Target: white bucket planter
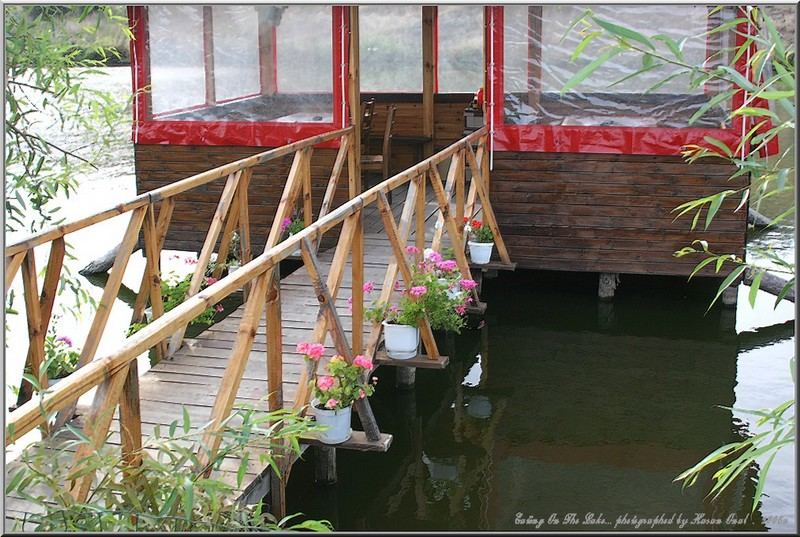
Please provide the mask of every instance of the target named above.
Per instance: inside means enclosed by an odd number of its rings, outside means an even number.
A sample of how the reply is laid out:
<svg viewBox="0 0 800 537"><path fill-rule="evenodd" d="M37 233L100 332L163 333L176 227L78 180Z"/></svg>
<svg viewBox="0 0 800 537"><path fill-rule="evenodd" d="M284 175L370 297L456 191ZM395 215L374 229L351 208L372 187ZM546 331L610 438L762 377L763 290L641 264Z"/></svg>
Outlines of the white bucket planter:
<svg viewBox="0 0 800 537"><path fill-rule="evenodd" d="M231 274L240 268L240 265L238 264L229 264L228 267L228 274Z"/></svg>
<svg viewBox="0 0 800 537"><path fill-rule="evenodd" d="M383 321L385 345L387 354L390 358L401 360L414 358L418 353L417 351L419 343L419 331L418 327L405 325L391 324Z"/></svg>
<svg viewBox="0 0 800 537"><path fill-rule="evenodd" d="M468 241L471 261L476 264L487 264L490 260L494 244L493 242L487 243Z"/></svg>
<svg viewBox="0 0 800 537"><path fill-rule="evenodd" d="M321 403L315 399L312 403L313 413L318 424L328 426L327 430L320 432L318 437L320 441L326 444L339 444L344 442L349 439L352 433L351 424L351 412L352 406L337 410L332 410L316 407Z"/></svg>

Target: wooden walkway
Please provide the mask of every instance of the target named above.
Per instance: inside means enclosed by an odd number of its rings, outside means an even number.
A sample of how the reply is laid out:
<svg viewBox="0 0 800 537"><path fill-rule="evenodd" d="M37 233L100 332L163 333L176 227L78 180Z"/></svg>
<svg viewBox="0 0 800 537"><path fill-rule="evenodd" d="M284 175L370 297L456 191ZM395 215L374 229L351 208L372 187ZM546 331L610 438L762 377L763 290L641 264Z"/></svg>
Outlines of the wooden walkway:
<svg viewBox="0 0 800 537"><path fill-rule="evenodd" d="M381 288L412 277L404 245L442 249L452 244L460 273L473 276L463 249L462 218L482 216L492 230L501 262L490 267L514 269L490 206L488 191L487 129L481 129L411 168L363 192L353 172L349 176L350 199L335 209L330 209L344 163L354 159L353 127L305 140L243 159L142 195L119 206L32 237L6 248L6 287L21 266L31 342L27 361L36 374L43 361L43 338L52 307L52 293L60 271L58 247L63 255L64 235L125 212L132 215L126 231L81 356L80 368L59 384L14 410L8 420L6 446L44 423L42 408L68 418L78 397L96 388L91 407L78 409L79 416L71 422L91 442L57 452L52 438L38 444L68 469L80 463L88 453L108 444L134 462L143 438L182 422L187 412L193 431L201 432L212 454L220 448L217 433L234 408L300 408L309 402L305 379L312 373L295 350L298 342L326 342L327 356L337 353L352 361L356 347L380 364L380 325L352 329L352 318L363 319L364 307L360 299L362 282L373 281L375 291L363 301L392 300L396 292ZM191 282L187 300L162 315L159 257L177 195L224 178L226 182ZM156 318L105 357L93 356L140 229L144 234L147 265L134 308L134 321L140 318L149 299ZM262 255L251 258L247 186L254 166L294 153L294 160ZM259 458L264 448L252 446L243 482L236 484L241 461L228 454L215 476L233 485L239 498L248 503L260 500L269 490L283 495L283 485L272 481ZM311 157L313 145L341 137L341 144L320 211L314 221L311 191ZM248 300L234 312L193 339L183 338L186 324L211 305L249 285ZM386 452L392 436L381 432L366 398L354 405L364 429L336 448ZM219 238L218 257L226 258L234 229L241 231L243 267L201 290L200 284ZM425 355L393 365L408 367L445 367L448 358L440 355L427 318L418 325ZM51 241L56 262L49 262L40 297L32 248ZM296 205L302 205L306 228L294 236L281 240L280 225ZM6 497L5 519L22 519L37 508L20 497ZM278 282L276 264L293 257L291 251L302 248L302 267ZM91 472L71 486L68 493L84 502L98 476ZM137 356L151 347L161 359L143 375L136 375ZM341 224L336 247L316 253L312 242ZM446 182L438 167L449 161ZM26 494L48 497L47 492L27 489ZM302 437L305 446L319 443L314 437ZM7 479L18 463L6 463ZM356 298L351 315L348 297ZM393 192L394 204L388 202L386 193ZM63 428L55 440L66 439ZM471 175L466 189L467 167ZM201 465L208 459L200 453Z"/></svg>
<svg viewBox="0 0 800 537"><path fill-rule="evenodd" d="M151 436L157 426L165 432L175 420L182 424L184 407L191 418L191 431L197 431L209 422L211 413L242 317L243 305L235 311L194 338L186 338L183 345L172 358L163 360L140 376L139 391L143 437ZM292 407L304 364L303 356L296 352L297 342L311 341L319 309L318 299L304 268L300 267L281 281L281 302L283 338L283 401L286 408ZM266 412L268 372L266 356L266 319L262 317L237 395L235 407L249 406ZM385 235L379 214L374 210L364 214L365 281L375 282L374 298L380 294L382 280L392 257L392 249ZM269 489L269 473L258 460L258 455L266 450L256 447L251 450L248 470L236 494L246 501L259 501ZM335 306L346 334L350 337L352 316L347 301L351 291L350 267L348 262ZM24 519L25 513L35 511L35 507L21 497L6 496L6 523ZM220 477L235 487L240 460L229 456L223 463ZM121 441L118 409L110 428L109 445L117 448ZM430 194L426 209L426 229L433 229L436 202ZM332 248L317 254L326 276L335 252ZM405 192L401 188L395 191L393 210L396 218L401 210ZM68 465L74 454L74 448L58 453L54 447L50 452ZM78 406L78 417L70 423L80 430L84 426L81 418L89 409ZM57 444L77 437L63 430L52 444ZM353 444L369 444L360 432L354 431ZM6 461L6 481L17 466L14 462ZM329 338L326 342L326 356L336 353ZM409 244L414 244L415 236L412 230ZM384 435L384 443L390 442L391 436ZM365 322L365 332L371 326Z"/></svg>

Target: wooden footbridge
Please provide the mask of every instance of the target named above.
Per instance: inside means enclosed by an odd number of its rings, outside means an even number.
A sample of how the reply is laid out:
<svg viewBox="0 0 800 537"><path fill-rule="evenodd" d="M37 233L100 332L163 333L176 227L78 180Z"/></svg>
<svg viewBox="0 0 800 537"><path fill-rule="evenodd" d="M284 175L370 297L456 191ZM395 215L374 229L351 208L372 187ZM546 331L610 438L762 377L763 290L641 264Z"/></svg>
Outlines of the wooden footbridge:
<svg viewBox="0 0 800 537"><path fill-rule="evenodd" d="M444 368L448 358L440 355L430 326L424 321L420 327L424 354L405 362L390 361L381 354L381 325L364 324L363 282L373 281L382 301L392 301L395 281L411 278L405 245L438 249L453 244L455 259L464 278L472 275L464 250L463 217L481 217L492 227L500 260L491 267L513 269L490 204L486 129L482 128L420 163L362 192L354 130L350 127L263 152L148 192L120 205L36 235L6 247L6 291L21 268L30 341L26 365L42 385L39 392L25 380L21 389L20 404L10 415L6 432L6 447L39 427L46 443L53 434L47 418L57 412L55 427L70 421L90 442L77 445L66 464L76 467L86 455L106 443L118 446L128 464L137 464L142 450L142 438L150 435L157 425L164 429L187 412L195 429L202 423L205 445L218 450L221 438L216 433L236 406L246 402L263 411L285 408L304 409L309 401L308 379L315 373L294 350L299 341L320 341L350 362L358 353L372 357L377 365ZM81 354L79 369L49 389L40 369L44 361L44 345L65 252L65 236L122 214L131 215ZM162 302L160 256L177 197L217 181L225 182L191 281L187 300L165 314ZM140 232L143 236L146 264L131 321L142 321L148 302L155 318L108 355L95 355ZM267 239L251 237L247 188L255 166L286 157L294 158ZM237 488L242 498L255 502L271 490L273 509L280 513L284 486L292 461L287 461L283 481L271 479L256 457L251 457L244 480ZM339 141L339 149L322 203L315 219L311 190L311 158L315 145ZM338 449L386 451L392 436L381 432L366 399L355 406L362 429ZM236 292L243 292L244 302L239 309L192 340L183 337L188 323L209 307ZM234 230L240 235L242 267L201 290L207 265L216 251L218 260L227 258ZM297 206L302 212L306 228L282 241L280 224ZM6 519L21 519L35 507L22 498L6 497ZM64 485L78 501L86 499L93 485L93 472ZM50 254L40 291L33 248L50 243ZM303 267L281 280L278 265L300 248ZM349 200L333 209L334 197L346 167ZM219 470L221 477L235 484L240 460L225 461ZM153 349L158 363L140 376L137 357ZM79 397L95 389L93 402L74 417ZM252 258L251 245L253 240L264 240L264 253ZM335 247L321 249L325 237L335 237ZM304 445L319 444L312 435L301 439ZM386 195L393 190L398 203L392 207ZM7 461L6 476L14 468L14 461ZM445 179L438 168L448 165ZM482 307L476 289L475 304Z"/></svg>

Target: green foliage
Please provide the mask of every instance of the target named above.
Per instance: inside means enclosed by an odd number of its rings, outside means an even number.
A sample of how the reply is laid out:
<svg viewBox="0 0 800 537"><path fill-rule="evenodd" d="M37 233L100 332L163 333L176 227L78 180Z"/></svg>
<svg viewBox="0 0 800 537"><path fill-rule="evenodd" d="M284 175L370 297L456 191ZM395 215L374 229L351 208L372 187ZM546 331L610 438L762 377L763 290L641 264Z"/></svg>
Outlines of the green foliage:
<svg viewBox="0 0 800 537"><path fill-rule="evenodd" d="M259 463L279 471L279 462L290 454L299 455L299 436L319 428L310 421L290 411L258 412L249 407L235 411L226 421L218 434L221 438L220 448L203 467L200 454L209 455L209 447L203 443L203 428L193 431L188 412L184 409L183 418L172 423L166 435L157 426L153 436L144 442L138 467L128 465L115 445L93 450L76 466L71 466L72 451L89 440L79 431L71 429L71 439L62 432L51 442L57 446L46 449L42 443L36 443L26 448L18 461L11 463L6 493L20 496L38 506L41 512L29 515L26 520L37 531L62 532L70 531L89 532L94 531L113 532L146 531L168 532L275 531L299 530L330 531L329 522L312 520L297 524L291 522L295 515L279 520L263 510L262 504L245 505L236 501L235 488L241 487L254 446L270 448L259 457ZM85 502L76 502L64 485L88 472L96 472L96 485ZM238 459L240 463L235 472L237 483L236 487L220 478L223 463ZM205 470L210 467L213 471L207 478Z"/></svg>
<svg viewBox="0 0 800 537"><path fill-rule="evenodd" d="M187 297L192 277L191 273L181 278L172 273L161 282L161 294L165 313L170 311L185 301ZM208 307L200 314L189 322L190 325L209 326L214 323L216 313L222 311L222 304L217 304L213 307ZM128 337L134 334L146 326L153 319L148 319L143 322L134 322L128 327L127 334ZM216 281L212 278L206 277L201 284L200 290L204 289Z"/></svg>
<svg viewBox="0 0 800 537"><path fill-rule="evenodd" d="M73 346L72 340L67 336L57 335L55 327L55 323L59 317L55 317L46 334L44 342L44 361L42 365L42 372L45 373L48 379L60 379L67 376L76 370L79 362L80 354ZM26 364L23 375L30 380L30 367ZM38 388L41 384L41 379L37 379L37 382L32 384Z"/></svg>
<svg viewBox="0 0 800 537"><path fill-rule="evenodd" d="M317 372L317 380L312 384L313 397L318 401L322 408L333 410L342 409L350 406L359 399L371 396L374 392L374 386L363 378L369 373L370 367L363 367L359 364L365 365L367 362L371 367L371 363L361 356L354 364L349 364L340 356L334 356L328 362L323 373ZM333 400L335 403L327 404Z"/></svg>
<svg viewBox="0 0 800 537"><path fill-rule="evenodd" d="M433 250L427 249L423 261L411 264L412 279L407 289L396 288L400 293L399 303L389 305L382 302L375 302L365 309L364 318L373 323L387 322L393 324L417 326L422 319L426 317L433 329L459 333L465 324L466 306L472 299L463 287L460 271L455 270L453 261L444 260L442 256ZM449 263L454 266L447 270L439 268L442 262ZM415 255L416 249L411 247L410 254Z"/></svg>
<svg viewBox="0 0 800 537"><path fill-rule="evenodd" d="M491 229L487 224L475 219L467 222L465 218L465 227L472 241L482 243L492 243L494 239Z"/></svg>
<svg viewBox="0 0 800 537"><path fill-rule="evenodd" d="M754 29L754 34L743 34L743 44L720 50L719 58L732 57L729 65L710 66L713 62L697 65L687 64L682 51L685 39L678 42L664 35L646 35L599 19L589 10L569 28L579 27L589 41L603 35L613 43L594 61L567 81L562 92L578 85L615 54L637 54L643 57L643 68L625 78L631 78L658 67L669 66L673 72L644 92L649 94L676 77L687 77L689 88L696 89L711 81L722 81L729 88L711 98L691 116L690 126L712 109L729 100L736 92L744 92L744 101L730 112L728 119L744 118L748 129L736 147L730 147L718 139L705 136L703 145L688 145L682 153L686 161L692 163L711 157L725 160L738 168L730 179L750 175L748 185L686 202L675 208L676 218L693 214L691 228L695 230L705 210L704 229L708 229L727 198L739 197L736 211L743 209L749 201L758 204L764 200L794 188L789 180L794 174L794 146L792 141L777 155L767 159L760 158L759 153L780 134L793 141L795 125L795 51L791 45L784 43L769 15L760 7L747 6L738 17L709 30L707 34L737 31L738 24L749 23ZM715 498L749 467L764 459L752 508L756 509L761 497L769 468L779 450L795 441L795 415L786 411L794 408L795 402L791 400L772 410L742 411L759 417L756 427L771 425L771 430L758 433L743 441L722 446L675 479L692 486L700 473L719 464L723 466L713 474L714 484L711 493ZM783 273L791 276L778 294L775 306L795 287L795 265L768 251L764 255L777 266L768 268L745 262L738 254L713 252L706 241L696 240L690 245L674 253L676 257L700 253L704 257L695 267L690 278L706 267L712 266L719 275L724 268L728 270L718 289L709 309L727 288L747 274L750 282L749 302L753 306L760 285L766 271ZM795 214L793 205L771 220L769 227L780 225ZM751 80L744 77L733 66L742 57L753 76ZM574 59L582 54L586 47L583 42ZM761 107L755 99L767 101L768 108ZM756 45L756 53L748 54L752 43Z"/></svg>
<svg viewBox="0 0 800 537"><path fill-rule="evenodd" d="M62 223L61 207L55 204L77 191L76 175L92 164L118 135L127 103L118 101L110 94L86 86L87 78L103 73L98 69L120 54L110 42L126 42L130 35L126 19L118 7L100 6L5 6L5 180L5 232L27 231L36 232ZM58 293L68 289L73 293L74 307L58 306L78 317L84 306L95 307L96 303L65 264ZM53 135L58 132L69 133L69 141L61 142Z"/></svg>

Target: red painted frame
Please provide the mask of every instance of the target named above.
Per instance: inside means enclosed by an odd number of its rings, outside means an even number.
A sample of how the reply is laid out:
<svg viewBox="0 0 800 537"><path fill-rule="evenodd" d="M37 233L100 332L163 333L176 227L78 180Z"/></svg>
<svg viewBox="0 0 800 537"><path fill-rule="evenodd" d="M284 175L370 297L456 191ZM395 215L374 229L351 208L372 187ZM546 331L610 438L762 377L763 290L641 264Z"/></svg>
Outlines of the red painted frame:
<svg viewBox="0 0 800 537"><path fill-rule="evenodd" d="M343 127L342 106L345 96L342 91L343 82L349 74L348 56L342 57L342 35L339 28L344 24L346 36L348 29L344 6L332 6L333 121L326 123L311 123L253 122L186 121L153 119L150 114L150 94L145 90L150 82L147 28L147 12L144 6L128 6L129 25L134 36L130 44L133 94L134 92L132 139L136 144L212 145L234 145L264 147L276 147ZM338 140L319 145L321 147L338 147ZM344 76L341 68L344 64Z"/></svg>
<svg viewBox="0 0 800 537"><path fill-rule="evenodd" d="M493 77L494 103L489 102L488 113L494 115L493 146L495 151L602 153L655 155L678 155L684 147L690 144L704 145L704 136L712 136L734 149L739 142L743 126L743 117L736 117L730 129L585 126L515 125L504 124L504 71L503 22L504 8L500 6L486 7L486 44L494 44L494 58L486 53L486 87L490 88ZM743 99L743 95L736 93L733 102L734 106ZM747 30L740 27L740 33ZM741 62L736 66L741 70Z"/></svg>

